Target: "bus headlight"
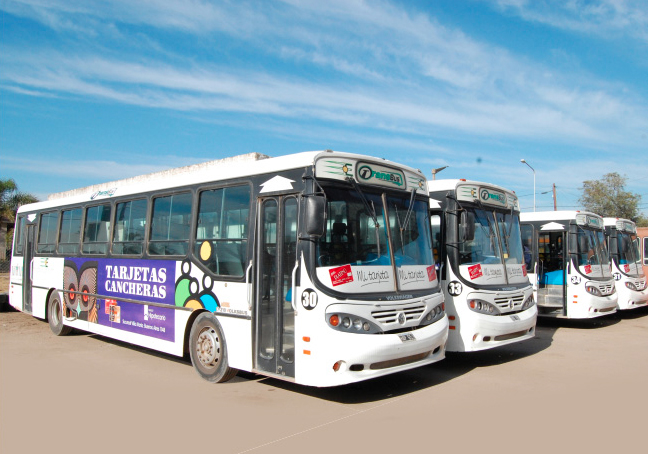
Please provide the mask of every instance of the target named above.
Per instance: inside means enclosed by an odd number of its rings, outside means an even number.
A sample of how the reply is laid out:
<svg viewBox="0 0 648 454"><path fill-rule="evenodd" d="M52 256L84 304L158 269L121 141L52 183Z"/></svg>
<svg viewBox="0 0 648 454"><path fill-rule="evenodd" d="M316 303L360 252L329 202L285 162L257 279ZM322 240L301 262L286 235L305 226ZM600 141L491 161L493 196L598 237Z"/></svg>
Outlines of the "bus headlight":
<svg viewBox="0 0 648 454"><path fill-rule="evenodd" d="M535 303L533 294L531 294L525 301L522 306L521 309L523 311L533 306Z"/></svg>
<svg viewBox="0 0 648 454"><path fill-rule="evenodd" d="M493 304L483 300L477 299L468 299L468 305L470 309L476 312L485 314L490 315L499 315L500 313L499 309Z"/></svg>
<svg viewBox="0 0 648 454"><path fill-rule="evenodd" d="M328 324L332 328L339 331L351 333L368 334L382 333L383 331L379 326L364 318L356 315L340 313L334 313L336 314L327 315Z"/></svg>
<svg viewBox="0 0 648 454"><path fill-rule="evenodd" d="M601 297L603 296L599 288L591 285L586 285L585 288L587 292L594 296Z"/></svg>
<svg viewBox="0 0 648 454"><path fill-rule="evenodd" d="M429 311L426 315L422 317L422 320L419 326L425 326L433 323L439 320L444 317L445 311L445 307L444 302L436 306Z"/></svg>
<svg viewBox="0 0 648 454"><path fill-rule="evenodd" d="M625 286L629 289L633 291L637 291L638 290L636 285L632 282L625 282Z"/></svg>

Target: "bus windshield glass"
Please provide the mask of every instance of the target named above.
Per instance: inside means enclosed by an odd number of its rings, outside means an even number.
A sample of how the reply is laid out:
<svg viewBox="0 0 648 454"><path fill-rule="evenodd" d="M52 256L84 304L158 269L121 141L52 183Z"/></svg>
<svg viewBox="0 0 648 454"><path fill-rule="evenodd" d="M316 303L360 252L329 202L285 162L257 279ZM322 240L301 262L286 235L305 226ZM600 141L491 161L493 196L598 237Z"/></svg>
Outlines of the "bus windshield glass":
<svg viewBox="0 0 648 454"><path fill-rule="evenodd" d="M594 230L578 226L577 237L577 244L576 265L581 273L590 278L607 278L611 277L610 265L604 232L600 230Z"/></svg>
<svg viewBox="0 0 648 454"><path fill-rule="evenodd" d="M371 293L431 289L438 284L434 267L427 201L412 199L411 193L399 194L379 192L375 189L342 187L324 186L327 199L327 220L325 234L317 241L315 258L319 282L332 289L352 293Z"/></svg>
<svg viewBox="0 0 648 454"><path fill-rule="evenodd" d="M618 231L617 240L617 251L619 259L618 265L620 270L626 274L638 277L644 275L641 263L641 257L638 240L636 235L631 233Z"/></svg>
<svg viewBox="0 0 648 454"><path fill-rule="evenodd" d="M515 213L494 211L468 207L467 211L474 214L475 223L474 237L461 242L459 246L459 253L460 273L466 280L478 285L496 285L520 283L527 283L526 271L520 233L519 215Z"/></svg>

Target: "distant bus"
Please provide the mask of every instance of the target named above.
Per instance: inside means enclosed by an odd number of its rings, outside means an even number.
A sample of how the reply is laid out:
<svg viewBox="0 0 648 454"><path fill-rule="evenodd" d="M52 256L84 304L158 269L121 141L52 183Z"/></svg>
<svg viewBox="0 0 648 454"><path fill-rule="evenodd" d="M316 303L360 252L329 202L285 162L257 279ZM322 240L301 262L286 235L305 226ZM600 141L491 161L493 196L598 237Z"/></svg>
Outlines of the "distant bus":
<svg viewBox="0 0 648 454"><path fill-rule="evenodd" d="M612 266L612 273L614 277L618 296L617 309L624 310L648 305L648 288L646 284L646 276L643 271L639 238L636 233L636 225L632 220L605 217L604 222Z"/></svg>
<svg viewBox="0 0 648 454"><path fill-rule="evenodd" d="M643 271L644 275L648 277L648 227L637 227L637 236L640 246L641 255L642 259Z"/></svg>
<svg viewBox="0 0 648 454"><path fill-rule="evenodd" d="M428 182L434 248L450 326L447 351L478 351L528 339L534 336L537 313L532 287L528 279L520 233L518 199L512 191L492 184L462 180L437 180Z"/></svg>
<svg viewBox="0 0 648 454"><path fill-rule="evenodd" d="M534 287L539 316L575 318L590 318L615 313L618 298L612 274L604 228L603 218L593 213L577 211L548 211L521 214L522 240L528 257L527 270Z"/></svg>
<svg viewBox="0 0 648 454"><path fill-rule="evenodd" d="M428 364L444 359L448 325L432 255L426 180L420 171L381 159L326 150L259 160L229 159L113 183L65 197L24 206L19 209L11 267L10 302L16 308L48 321L54 334L63 335L76 328L178 356L188 353L197 372L209 382L223 382L244 370L312 386L332 386L367 379Z"/></svg>

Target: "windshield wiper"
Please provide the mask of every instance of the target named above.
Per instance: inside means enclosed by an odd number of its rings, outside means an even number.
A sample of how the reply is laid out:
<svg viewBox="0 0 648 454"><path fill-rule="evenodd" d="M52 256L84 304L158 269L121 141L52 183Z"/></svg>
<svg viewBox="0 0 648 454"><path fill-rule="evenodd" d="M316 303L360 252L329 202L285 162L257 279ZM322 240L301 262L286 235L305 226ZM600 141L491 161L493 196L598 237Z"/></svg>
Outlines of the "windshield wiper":
<svg viewBox="0 0 648 454"><path fill-rule="evenodd" d="M404 250L404 232L407 228L410 221L411 215L413 211L414 207L415 190L414 189L411 191L411 195L408 210L406 213L404 222L401 222L399 214L398 207L396 203L394 203L394 207L397 221L399 225L401 245L401 250L405 251Z"/></svg>
<svg viewBox="0 0 648 454"><path fill-rule="evenodd" d="M356 181L351 177L347 177L347 181L351 183L356 191L358 192L365 207L368 213L371 217L374 222L376 229L379 225L374 207L369 205L369 203L360 187Z"/></svg>
<svg viewBox="0 0 648 454"><path fill-rule="evenodd" d="M372 219L374 223L375 227L375 234L377 251L377 255L379 258L381 254L380 247L379 223L378 222L375 207L372 200L371 205L370 205L364 193L356 181L351 177L347 177L347 181L351 183L359 195L364 205L367 212Z"/></svg>

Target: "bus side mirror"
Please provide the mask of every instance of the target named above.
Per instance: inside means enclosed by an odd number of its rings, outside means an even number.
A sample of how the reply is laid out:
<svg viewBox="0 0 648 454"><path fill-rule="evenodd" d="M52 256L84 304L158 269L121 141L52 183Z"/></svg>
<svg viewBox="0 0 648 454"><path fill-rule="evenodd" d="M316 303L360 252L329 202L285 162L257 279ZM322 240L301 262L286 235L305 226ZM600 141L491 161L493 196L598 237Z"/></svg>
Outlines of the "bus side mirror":
<svg viewBox="0 0 648 454"><path fill-rule="evenodd" d="M461 241L470 241L474 240L475 230L475 217L473 212L462 211L461 215L460 224L460 230L459 232Z"/></svg>
<svg viewBox="0 0 648 454"><path fill-rule="evenodd" d="M326 222L326 200L325 196L315 195L306 197L305 224L305 229L307 234L312 237L319 237L323 236Z"/></svg>

